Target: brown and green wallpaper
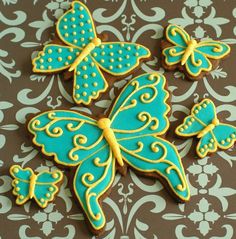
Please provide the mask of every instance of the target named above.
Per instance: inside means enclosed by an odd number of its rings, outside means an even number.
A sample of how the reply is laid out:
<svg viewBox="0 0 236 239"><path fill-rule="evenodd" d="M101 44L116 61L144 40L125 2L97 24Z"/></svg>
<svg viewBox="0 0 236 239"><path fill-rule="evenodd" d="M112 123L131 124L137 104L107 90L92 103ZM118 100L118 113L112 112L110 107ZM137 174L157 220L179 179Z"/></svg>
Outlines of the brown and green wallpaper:
<svg viewBox="0 0 236 239"><path fill-rule="evenodd" d="M182 158L191 190L191 201L185 204L177 204L158 181L141 177L130 170L125 178L117 173L111 195L105 199L103 205L108 221L105 234L98 239L175 239L200 239L204 238L215 239L225 239L236 238L236 149L232 148L226 151L220 151L210 156L200 159L195 155L196 140L191 138L186 140L178 139L173 132L176 127L189 112L192 105L207 97L215 102L220 120L236 126L236 73L235 69L236 55L236 3L232 0L89 0L83 0L92 12L98 33L107 33L110 40L138 42L150 48L153 57L145 63L135 75L145 72L158 71L165 74L171 94L172 113L170 119L171 125L166 138L176 145ZM48 161L32 144L26 130L25 121L30 114L46 110L65 108L77 110L95 116L103 114L117 95L119 91L131 77L117 81L109 81L109 90L88 107L74 104L71 97L72 87L72 80L64 80L63 74L39 75L32 72L31 60L43 46L55 38L55 22L71 4L69 0L0 0L1 17L0 46L0 239L19 238L23 239L60 238L90 239L95 238L88 230L81 210L71 191L72 170L64 169L65 179L56 200L45 209L40 209L32 200L19 208L15 203L15 198L12 194L11 181L9 174L9 167L14 164L32 168L37 172L44 169L52 170L56 167L53 161ZM169 22L183 26L194 38L209 38L218 39L231 45L232 49L231 55L220 64L211 74L199 82L187 81L181 72L165 72L160 65L160 43L164 28Z"/></svg>

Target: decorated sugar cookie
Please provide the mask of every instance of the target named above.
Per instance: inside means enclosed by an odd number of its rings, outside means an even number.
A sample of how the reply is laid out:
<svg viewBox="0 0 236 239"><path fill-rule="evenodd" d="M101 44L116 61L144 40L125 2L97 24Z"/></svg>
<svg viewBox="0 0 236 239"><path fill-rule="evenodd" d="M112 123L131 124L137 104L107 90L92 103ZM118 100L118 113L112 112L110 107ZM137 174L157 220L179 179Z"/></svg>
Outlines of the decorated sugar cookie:
<svg viewBox="0 0 236 239"><path fill-rule="evenodd" d="M63 176L62 172L58 170L51 172L44 171L39 173L40 174L35 174L31 168L27 168L23 169L18 165L13 165L10 169L10 174L14 179L12 185L14 188L13 193L16 197L17 195L16 204L21 205L28 201L30 199L34 198L36 202L39 206L43 208L47 207L48 203L54 200L55 196L59 192L58 184L62 182Z"/></svg>
<svg viewBox="0 0 236 239"><path fill-rule="evenodd" d="M194 39L191 39L189 35L185 30L180 27L176 25L169 25L165 31L165 38L162 43L163 67L169 70L173 70L178 69L186 74L189 79L198 80L203 78L207 74L215 68L216 68L219 63L219 60L225 58L230 52L230 47L226 44L220 41L208 40L198 42Z"/></svg>
<svg viewBox="0 0 236 239"><path fill-rule="evenodd" d="M199 157L203 158L209 153L217 152L217 148L222 149L227 149L231 147L235 143L236 139L236 127L228 124L220 123L218 119L216 114L216 110L213 102L209 99L204 99L198 104L194 105L191 111L191 115L186 117L181 125L176 128L176 134L182 137L189 137L196 136L200 140L197 146L196 151Z"/></svg>
<svg viewBox="0 0 236 239"><path fill-rule="evenodd" d="M158 136L164 135L169 126L168 115L170 108L167 102L169 95L165 89L166 83L165 77L155 72L154 74L145 74L131 80L122 91L114 103L106 117L96 120L92 118L74 111L64 110L54 110L42 113L31 119L28 125L28 130L33 136L33 143L42 148L43 155L52 156L57 163L69 167L78 166L74 178L74 190L78 200L84 211L92 227L95 234L99 234L104 228L106 224L105 216L101 206L101 198L108 194L108 189L112 186L116 171L116 166L118 166L119 171L126 172L125 168L128 166L140 172L144 175L160 179L175 197L179 201L189 201L190 194L180 157L174 145Z"/></svg>
<svg viewBox="0 0 236 239"><path fill-rule="evenodd" d="M150 51L145 47L136 43L120 42L102 42L97 36L91 14L85 5L75 0L72 4L72 9L68 10L59 20L56 28L57 34L60 39L65 45L53 44L47 44L44 48L33 61L33 72L50 73L66 70L73 72L74 83L73 84L73 99L78 104L82 103L86 105L90 104L91 100L97 99L99 95L107 89L108 85L102 72L103 71L113 76L124 76L130 73L139 66L140 61L150 56Z"/></svg>

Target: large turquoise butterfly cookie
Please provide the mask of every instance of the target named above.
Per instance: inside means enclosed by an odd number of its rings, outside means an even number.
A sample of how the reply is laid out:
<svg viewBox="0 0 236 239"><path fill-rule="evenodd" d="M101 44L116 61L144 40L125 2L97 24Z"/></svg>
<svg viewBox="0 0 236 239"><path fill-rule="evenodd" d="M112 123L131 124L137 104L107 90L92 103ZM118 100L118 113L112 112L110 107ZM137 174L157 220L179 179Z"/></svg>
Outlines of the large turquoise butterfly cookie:
<svg viewBox="0 0 236 239"><path fill-rule="evenodd" d="M236 141L236 127L228 124L220 123L217 117L216 110L214 103L209 99L204 99L198 104L194 105L191 111L191 114L185 118L182 124L176 128L176 134L182 137L191 137L196 136L200 140L197 146L196 151L198 156L202 158L206 156L209 153L217 152L217 148L222 149L228 149L233 146Z"/></svg>
<svg viewBox="0 0 236 239"><path fill-rule="evenodd" d="M102 71L114 76L123 76L129 74L139 65L141 60L150 57L150 51L145 47L136 43L120 42L103 42L97 37L92 17L86 6L80 2L74 1L72 4L72 9L68 10L59 20L56 28L58 37L66 45L52 44L47 44L44 48L33 61L33 71L43 73L51 73L65 70L74 71L73 96L74 101L78 104L82 103L86 105L90 104L91 100L97 99L101 92L103 92L107 89L108 85Z"/></svg>
<svg viewBox="0 0 236 239"><path fill-rule="evenodd" d="M169 25L165 31L165 39L162 43L162 54L164 58L162 62L164 67L168 70L173 70L178 69L185 72L189 79L198 80L202 78L217 66L219 62L219 60L227 56L230 52L230 47L226 44L222 42L218 41L210 40L205 40L198 42L190 37L188 33L182 28L176 25Z"/></svg>
<svg viewBox="0 0 236 239"><path fill-rule="evenodd" d="M97 120L74 111L60 110L54 110L42 113L31 119L28 125L29 132L33 135L33 143L38 146L42 147L42 153L48 156L52 156L57 163L69 167L78 167L74 176L74 190L79 202L83 209L93 229L100 232L104 227L106 223L105 215L100 204L100 199L112 185L116 171L116 165L124 169L128 166L148 176L152 176L161 179L176 198L180 201L185 201L189 200L190 194L180 157L174 145L160 137L166 132L169 126L169 122L167 116L170 110L167 102L169 95L165 89L166 83L164 76L156 73L154 74L145 74L131 80L121 92L111 108L107 117Z"/></svg>

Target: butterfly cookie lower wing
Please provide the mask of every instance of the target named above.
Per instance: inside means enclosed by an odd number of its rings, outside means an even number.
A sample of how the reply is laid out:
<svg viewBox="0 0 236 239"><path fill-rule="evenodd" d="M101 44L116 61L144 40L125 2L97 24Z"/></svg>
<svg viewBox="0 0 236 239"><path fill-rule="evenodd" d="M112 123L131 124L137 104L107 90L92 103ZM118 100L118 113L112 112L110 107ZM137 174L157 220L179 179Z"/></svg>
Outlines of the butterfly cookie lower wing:
<svg viewBox="0 0 236 239"><path fill-rule="evenodd" d="M217 149L217 141L216 141L214 136L211 130L210 132L206 133L200 140L197 145L196 150L197 155L201 158L204 158L208 153L212 153L216 151Z"/></svg>
<svg viewBox="0 0 236 239"><path fill-rule="evenodd" d="M161 138L150 135L132 138L132 139L126 138L119 140L120 148L121 146L122 156L128 165L129 165L136 170L141 172L148 176L154 176L164 181L170 190L170 192L176 196L180 201L187 201L190 196L189 190L186 179L184 170L182 165L181 160L176 148L172 144L165 140Z"/></svg>
<svg viewBox="0 0 236 239"><path fill-rule="evenodd" d="M35 187L34 196L35 200L40 207L45 208L48 204L50 202L54 200L56 193L58 193L59 189L57 185L57 184L61 182L63 178L63 175L61 171L55 170L57 171L51 172L42 172L38 174Z"/></svg>
<svg viewBox="0 0 236 239"><path fill-rule="evenodd" d="M59 45L53 44L49 44L44 47L43 51L39 52L37 57L33 59L33 70L34 72L45 73L57 72L62 71L69 68L70 66L75 60L80 51L78 48L74 48L66 46Z"/></svg>
<svg viewBox="0 0 236 239"><path fill-rule="evenodd" d="M100 199L107 193L107 191L111 186L113 182L115 174L115 160L110 149L108 145L105 146L90 156L85 160L82 163L78 168L75 174L74 179L74 190L77 197L79 201L81 206L86 214L92 227L96 230L102 230L106 224L106 220L100 203Z"/></svg>
<svg viewBox="0 0 236 239"><path fill-rule="evenodd" d="M33 136L33 143L38 146L42 148L42 153L47 156L53 156L55 161L59 164L67 166L75 166L81 163L83 159L94 152L105 144L102 134L102 130L99 129L97 125L97 121L91 118L78 113L78 112L66 110L55 110L42 113L38 115L31 119L28 125L28 130Z"/></svg>
<svg viewBox="0 0 236 239"><path fill-rule="evenodd" d="M17 165L13 165L10 169L10 173L13 178L12 184L13 188L13 194L18 197L16 199L16 204L21 205L25 203L29 198L29 192L30 178L33 174L33 171L29 168L23 169L19 166Z"/></svg>
<svg viewBox="0 0 236 239"><path fill-rule="evenodd" d="M107 82L98 66L96 62L95 63L89 54L76 68L74 72L73 98L76 103L78 104L82 103L86 105L90 104L92 99L96 99L99 97L100 93L105 92L108 86Z"/></svg>
<svg viewBox="0 0 236 239"><path fill-rule="evenodd" d="M108 43L103 43L98 47L97 47L92 51L91 55L97 63L101 69L110 74L116 76L126 75L135 69L139 65L141 60L150 57L150 51L145 47L141 45L135 43L121 42L122 43L114 42Z"/></svg>
<svg viewBox="0 0 236 239"><path fill-rule="evenodd" d="M167 102L169 97L169 93L165 90L166 84L165 86L166 81L165 77L160 74L155 73L151 74L145 74L135 78L127 84L118 97L115 102L110 112L109 117L111 120L111 127L115 133L117 140L125 135L128 137L128 135L133 136L137 135L154 134L158 134L160 135L165 133L169 126L168 115L170 108Z"/></svg>
<svg viewBox="0 0 236 239"><path fill-rule="evenodd" d="M186 62L185 66L188 74L191 77L196 77L200 75L203 71L206 72L208 72L212 70L212 64L204 54L198 51L194 50L192 54L190 56Z"/></svg>

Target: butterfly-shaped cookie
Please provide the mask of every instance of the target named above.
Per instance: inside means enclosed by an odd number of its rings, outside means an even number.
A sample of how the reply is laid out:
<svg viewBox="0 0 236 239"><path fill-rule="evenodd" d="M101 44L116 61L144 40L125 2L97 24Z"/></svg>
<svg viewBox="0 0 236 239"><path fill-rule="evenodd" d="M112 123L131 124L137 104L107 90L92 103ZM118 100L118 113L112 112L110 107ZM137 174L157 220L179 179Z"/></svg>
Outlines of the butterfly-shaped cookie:
<svg viewBox="0 0 236 239"><path fill-rule="evenodd" d="M72 9L68 10L59 20L56 28L58 37L66 45L52 44L47 44L44 48L33 61L33 72L49 73L62 71L67 69L74 72L73 95L73 99L77 104L82 103L88 105L92 99L97 99L100 93L105 91L108 86L104 77L102 71L114 76L124 76L133 71L139 65L141 60L150 56L150 51L145 47L136 43L120 42L103 42L97 37L92 17L86 6L80 2L74 1L72 4Z"/></svg>
<svg viewBox="0 0 236 239"><path fill-rule="evenodd" d="M180 201L186 201L190 198L189 190L182 165L180 157L174 145L158 136L165 134L169 126L169 122L167 116L170 109L167 103L169 95L165 88L166 79L162 75L155 73L153 74L145 74L133 79L127 84L118 97L111 108L107 117L96 120L92 118L74 111L60 110L54 110L42 113L31 119L28 125L29 132L34 136L33 143L38 146L42 147L42 151L45 155L52 156L57 163L70 167L78 166L74 178L74 191L94 230L99 231L104 228L106 220L100 204L103 196L111 186L115 176L117 164L121 168L125 168L127 165L145 175L161 179L176 198Z"/></svg>
<svg viewBox="0 0 236 239"><path fill-rule="evenodd" d="M182 71L186 72L188 78L196 80L200 79L206 74L210 72L218 64L217 60L219 60L223 58L230 53L230 47L226 44L222 42L211 40L207 40L198 42L194 39L191 39L189 35L185 30L180 27L176 25L169 25L165 31L165 41L162 42L162 54L164 57L163 61L163 66L167 69L173 70L178 68Z"/></svg>
<svg viewBox="0 0 236 239"><path fill-rule="evenodd" d="M49 202L53 201L56 194L59 190L57 184L61 182L63 178L62 172L58 170L51 172L44 171L39 173L40 174L35 174L31 168L27 168L23 169L17 165L13 165L10 169L10 173L13 178L12 186L14 187L13 192L14 195L17 196L16 202L18 205L22 205L30 199L34 198L36 202L40 207L45 208Z"/></svg>
<svg viewBox="0 0 236 239"><path fill-rule="evenodd" d="M188 137L197 136L200 140L197 146L196 151L199 157L203 158L209 153L216 152L217 148L222 149L227 149L231 147L235 143L236 139L236 127L228 124L220 123L217 118L216 111L214 104L210 99L204 99L199 104L195 104L191 111L191 115L186 117L181 125L176 128L176 134L182 137Z"/></svg>

